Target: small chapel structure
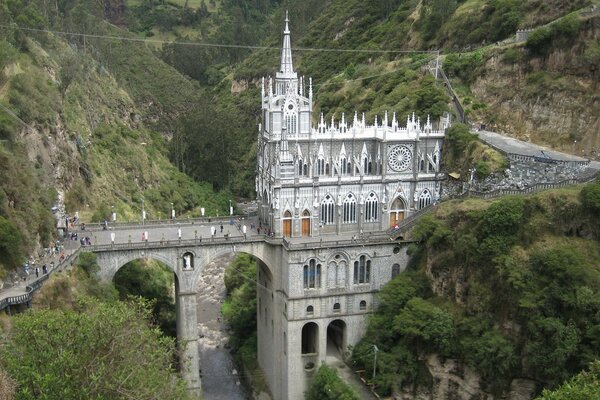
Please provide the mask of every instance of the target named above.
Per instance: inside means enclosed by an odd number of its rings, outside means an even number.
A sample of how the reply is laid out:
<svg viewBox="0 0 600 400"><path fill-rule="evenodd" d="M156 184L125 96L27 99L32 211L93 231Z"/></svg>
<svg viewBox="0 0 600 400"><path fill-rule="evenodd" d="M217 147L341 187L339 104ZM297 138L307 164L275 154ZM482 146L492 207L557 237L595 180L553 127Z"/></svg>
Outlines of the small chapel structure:
<svg viewBox="0 0 600 400"><path fill-rule="evenodd" d="M328 123L321 113L318 124L313 125L313 93L312 80L299 77L293 66L289 22L286 14L280 68L275 77L262 80L262 122L258 128L256 191L258 200L260 222L276 236L293 237L307 237L331 234L358 234L386 230L411 214L439 199L442 174L440 170L441 149L446 129L451 123L448 115L434 124L431 120L421 121L413 114L408 116L403 127L393 112L390 118L387 112L370 123L365 120L365 114L356 112L348 119L343 113L337 122L334 115Z"/></svg>

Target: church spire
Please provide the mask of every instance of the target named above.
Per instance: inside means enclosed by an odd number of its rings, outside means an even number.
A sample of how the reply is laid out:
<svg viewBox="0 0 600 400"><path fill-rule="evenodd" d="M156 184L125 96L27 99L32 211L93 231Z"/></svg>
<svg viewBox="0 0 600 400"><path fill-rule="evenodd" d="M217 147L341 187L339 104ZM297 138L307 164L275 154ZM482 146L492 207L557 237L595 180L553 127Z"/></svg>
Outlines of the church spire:
<svg viewBox="0 0 600 400"><path fill-rule="evenodd" d="M286 75L294 74L292 58L291 49L291 43L289 25L288 11L286 9L285 27L284 32L282 52L281 57L281 61L280 72Z"/></svg>

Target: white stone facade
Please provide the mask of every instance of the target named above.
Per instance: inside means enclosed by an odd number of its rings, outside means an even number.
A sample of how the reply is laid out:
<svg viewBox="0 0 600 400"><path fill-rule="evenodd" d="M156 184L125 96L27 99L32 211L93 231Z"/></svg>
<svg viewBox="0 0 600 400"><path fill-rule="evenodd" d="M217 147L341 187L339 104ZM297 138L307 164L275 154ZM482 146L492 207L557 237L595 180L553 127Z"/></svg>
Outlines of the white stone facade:
<svg viewBox="0 0 600 400"><path fill-rule="evenodd" d="M256 190L258 198L261 228L295 243L295 238L317 237L329 239L331 234L360 239L363 233L384 231L415 211L439 199L441 175L440 168L441 148L449 119L443 119L436 130L429 119L423 124L413 115L408 117L405 126L401 127L395 113L367 125L364 115L354 114L349 122L343 113L339 121L324 122L322 114L318 125L312 126L313 100L312 81L297 76L293 68L289 26L286 18L280 69L273 78L262 79L262 120L258 136ZM408 261L405 248L394 243L377 245L354 244L350 241L334 246L296 252L284 252L281 265L259 268L257 306L259 360L275 399L302 399L313 374L332 352L339 356L359 341L366 329L366 315L373 311L376 300L375 294L393 277L405 269Z"/></svg>
<svg viewBox="0 0 600 400"><path fill-rule="evenodd" d="M351 122L342 113L340 121L324 122L322 114L318 125L312 126L313 95L311 78L308 83L293 70L290 33L286 19L280 70L274 79L262 80L262 120L258 136L256 190L259 204L259 214L262 225L276 236L296 237L319 236L323 234L364 233L385 230L415 211L439 199L441 174L440 169L441 147L450 118L443 118L435 130L429 118L424 124L413 115L408 117L405 126L401 127L394 112L390 120L386 111L382 119L369 124L355 112Z"/></svg>

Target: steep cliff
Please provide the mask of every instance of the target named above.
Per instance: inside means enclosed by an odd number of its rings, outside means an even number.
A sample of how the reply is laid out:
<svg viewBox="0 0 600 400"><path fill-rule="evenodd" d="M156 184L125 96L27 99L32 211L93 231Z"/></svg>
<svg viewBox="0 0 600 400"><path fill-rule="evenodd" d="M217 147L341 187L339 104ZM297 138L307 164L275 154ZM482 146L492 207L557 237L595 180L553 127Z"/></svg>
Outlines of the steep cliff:
<svg viewBox="0 0 600 400"><path fill-rule="evenodd" d="M531 41L515 44L503 44L480 50L481 60L480 65L472 66L477 62L473 56L470 82L456 78L465 85L457 89L467 108L467 114L472 123L485 125L490 129L586 157L600 159L600 104L597 99L600 93L598 63L600 59L600 14L595 12L582 15L577 13L572 33L556 33L551 37L543 39L546 43L534 46ZM533 38L542 35L559 21L547 28L543 27L528 34ZM474 54L466 53L465 58Z"/></svg>

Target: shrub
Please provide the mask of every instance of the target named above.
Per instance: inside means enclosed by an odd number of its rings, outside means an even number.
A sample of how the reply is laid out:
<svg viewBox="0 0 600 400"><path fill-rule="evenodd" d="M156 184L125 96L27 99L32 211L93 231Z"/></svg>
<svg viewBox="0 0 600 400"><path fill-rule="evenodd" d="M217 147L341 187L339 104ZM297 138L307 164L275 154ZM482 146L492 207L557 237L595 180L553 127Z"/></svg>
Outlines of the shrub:
<svg viewBox="0 0 600 400"><path fill-rule="evenodd" d="M545 389L537 400L581 400L596 399L600 398L600 361L596 360L590 364L589 371L583 371L554 390Z"/></svg>
<svg viewBox="0 0 600 400"><path fill-rule="evenodd" d="M600 215L600 183L593 183L587 185L581 190L580 195L580 200L585 210L586 210L596 215Z"/></svg>
<svg viewBox="0 0 600 400"><path fill-rule="evenodd" d="M339 377L334 369L324 364L322 364L313 379L311 385L305 395L305 400L359 400L360 398L351 387L344 383Z"/></svg>
<svg viewBox="0 0 600 400"><path fill-rule="evenodd" d="M149 310L143 301L126 303L122 302L102 303L86 298L79 301L76 310L38 310L21 314L14 319L14 324L7 341L0 347L1 363L17 382L16 398L23 399L99 399L103 398L170 399L176 400L189 398L185 383L175 376L171 368L175 351L174 341L162 337L159 331L149 325Z"/></svg>
<svg viewBox="0 0 600 400"><path fill-rule="evenodd" d="M544 55L548 53L550 49L552 36L552 32L550 28L545 26L537 29L530 33L526 42L526 46L532 53L540 55Z"/></svg>

